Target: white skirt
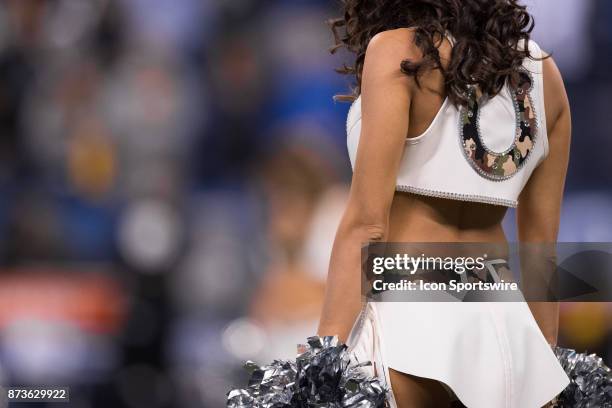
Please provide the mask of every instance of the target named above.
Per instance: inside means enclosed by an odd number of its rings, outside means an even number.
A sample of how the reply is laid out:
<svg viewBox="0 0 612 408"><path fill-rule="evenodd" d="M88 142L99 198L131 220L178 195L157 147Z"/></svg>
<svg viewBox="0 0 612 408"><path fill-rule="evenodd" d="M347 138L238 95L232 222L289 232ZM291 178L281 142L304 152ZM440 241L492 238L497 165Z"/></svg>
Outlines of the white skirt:
<svg viewBox="0 0 612 408"><path fill-rule="evenodd" d="M389 368L412 375L440 381L448 390L468 408L540 408L555 397L569 384L569 380L539 328L527 304L523 302L374 302L368 301L364 305L347 342L350 351L361 361L368 360L373 362L370 374L379 377L390 389L390 404L392 408L397 408L389 379Z"/></svg>

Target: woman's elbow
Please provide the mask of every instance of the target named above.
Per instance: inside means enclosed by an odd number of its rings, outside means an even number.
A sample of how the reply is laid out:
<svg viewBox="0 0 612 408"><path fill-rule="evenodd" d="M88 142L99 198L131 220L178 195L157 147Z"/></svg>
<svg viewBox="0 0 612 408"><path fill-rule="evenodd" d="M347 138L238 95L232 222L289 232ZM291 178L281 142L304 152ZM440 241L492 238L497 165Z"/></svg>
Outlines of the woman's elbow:
<svg viewBox="0 0 612 408"><path fill-rule="evenodd" d="M347 211L340 224L339 233L358 239L364 242L377 242L384 241L386 238L388 230L388 226L385 217L366 217L361 214L352 214L351 211Z"/></svg>

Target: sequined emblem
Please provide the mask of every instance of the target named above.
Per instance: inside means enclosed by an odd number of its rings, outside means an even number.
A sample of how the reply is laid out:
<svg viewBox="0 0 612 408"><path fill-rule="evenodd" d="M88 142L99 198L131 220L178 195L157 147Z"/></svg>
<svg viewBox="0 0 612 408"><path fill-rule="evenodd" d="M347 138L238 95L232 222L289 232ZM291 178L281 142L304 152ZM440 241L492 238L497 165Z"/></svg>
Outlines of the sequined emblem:
<svg viewBox="0 0 612 408"><path fill-rule="evenodd" d="M483 142L478 123L479 119L479 102L482 101L483 96L473 89L469 91L469 103L460 109L460 139L465 156L469 163L481 176L493 180L502 180L512 177L524 164L532 152L535 145L537 133L537 125L536 116L530 94L533 83L531 76L527 71L520 70L518 85L511 90L516 116L515 140L509 148L501 152L495 152L489 149Z"/></svg>

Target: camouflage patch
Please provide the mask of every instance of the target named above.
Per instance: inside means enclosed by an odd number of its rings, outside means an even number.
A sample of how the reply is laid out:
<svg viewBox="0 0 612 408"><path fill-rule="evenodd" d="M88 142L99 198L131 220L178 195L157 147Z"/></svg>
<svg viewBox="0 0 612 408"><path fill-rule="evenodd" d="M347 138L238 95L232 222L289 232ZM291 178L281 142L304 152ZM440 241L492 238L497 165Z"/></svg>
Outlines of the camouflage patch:
<svg viewBox="0 0 612 408"><path fill-rule="evenodd" d="M470 93L470 99L467 106L461 108L460 119L461 141L465 157L474 169L483 177L495 180L507 179L517 173L524 164L534 148L537 130L536 116L529 93L532 87L533 81L530 74L523 70L519 74L519 84L511 90L515 107L517 125L514 142L510 148L503 152L494 152L486 148L482 140L478 124L479 106L480 97L474 89Z"/></svg>

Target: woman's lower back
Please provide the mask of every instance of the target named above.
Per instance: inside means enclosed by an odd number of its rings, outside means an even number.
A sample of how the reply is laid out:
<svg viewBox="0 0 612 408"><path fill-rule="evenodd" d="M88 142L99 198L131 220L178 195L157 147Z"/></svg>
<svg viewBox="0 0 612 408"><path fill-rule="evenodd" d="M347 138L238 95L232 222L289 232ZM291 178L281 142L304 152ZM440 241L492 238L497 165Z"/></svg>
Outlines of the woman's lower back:
<svg viewBox="0 0 612 408"><path fill-rule="evenodd" d="M502 243L507 241L501 224L508 208L499 206L416 195L408 193L397 192L393 199L389 221L389 230L387 241L392 242L461 242Z"/></svg>

